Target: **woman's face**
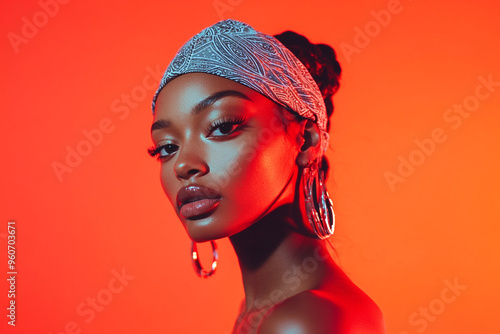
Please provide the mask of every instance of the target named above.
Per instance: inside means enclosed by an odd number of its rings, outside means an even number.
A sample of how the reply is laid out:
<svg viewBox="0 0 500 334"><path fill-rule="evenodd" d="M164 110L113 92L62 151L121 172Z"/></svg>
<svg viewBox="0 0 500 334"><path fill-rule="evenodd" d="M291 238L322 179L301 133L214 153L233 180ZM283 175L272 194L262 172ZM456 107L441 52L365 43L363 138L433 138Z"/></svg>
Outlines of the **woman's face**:
<svg viewBox="0 0 500 334"><path fill-rule="evenodd" d="M254 90L230 80L218 76L202 73L189 73L177 77L163 88L157 99L152 129L152 137L161 165L161 183L164 190L191 239L198 243L230 236L247 228L273 207L292 202L297 169L296 158L300 148L300 125L294 121L285 129L279 115L281 111L275 103Z"/></svg>

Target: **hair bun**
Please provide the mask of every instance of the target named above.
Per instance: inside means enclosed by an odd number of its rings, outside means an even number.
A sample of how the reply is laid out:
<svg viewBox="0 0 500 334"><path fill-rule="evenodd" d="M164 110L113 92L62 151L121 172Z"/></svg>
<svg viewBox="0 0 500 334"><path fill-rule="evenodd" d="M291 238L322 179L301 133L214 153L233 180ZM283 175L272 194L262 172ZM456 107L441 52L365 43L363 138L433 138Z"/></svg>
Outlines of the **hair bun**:
<svg viewBox="0 0 500 334"><path fill-rule="evenodd" d="M339 88L340 83L341 69L339 62L337 60L335 50L330 46L326 44L313 44L304 36L289 30L273 36L277 39L295 55L304 65L308 70L320 89L322 95L326 106L328 117L332 114L334 109L332 100L332 96L336 93ZM329 129L329 121L328 126Z"/></svg>
<svg viewBox="0 0 500 334"><path fill-rule="evenodd" d="M339 82L341 73L341 69L340 65L337 60L335 50L330 46L326 44L315 44L321 55L320 59L322 59L320 71L321 81L325 86L324 88L328 95L332 95L336 93L338 89L340 84Z"/></svg>

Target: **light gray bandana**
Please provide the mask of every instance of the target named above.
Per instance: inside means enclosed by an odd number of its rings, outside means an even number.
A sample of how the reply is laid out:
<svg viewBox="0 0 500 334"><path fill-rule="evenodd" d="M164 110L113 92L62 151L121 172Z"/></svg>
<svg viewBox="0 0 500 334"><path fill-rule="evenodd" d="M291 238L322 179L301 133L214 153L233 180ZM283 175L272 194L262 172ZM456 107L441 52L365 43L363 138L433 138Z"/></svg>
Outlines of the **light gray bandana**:
<svg viewBox="0 0 500 334"><path fill-rule="evenodd" d="M308 119L315 121L323 132L322 143L323 153L328 143L328 135L326 131L327 119L326 109L319 88L304 65L280 42L275 38L257 31L247 24L239 21L228 19L219 22L201 31L182 46L168 67L154 96L152 104L152 109L154 114L156 100L161 89L170 81L180 75L188 73L199 72L212 74L238 82L258 92L290 110Z"/></svg>

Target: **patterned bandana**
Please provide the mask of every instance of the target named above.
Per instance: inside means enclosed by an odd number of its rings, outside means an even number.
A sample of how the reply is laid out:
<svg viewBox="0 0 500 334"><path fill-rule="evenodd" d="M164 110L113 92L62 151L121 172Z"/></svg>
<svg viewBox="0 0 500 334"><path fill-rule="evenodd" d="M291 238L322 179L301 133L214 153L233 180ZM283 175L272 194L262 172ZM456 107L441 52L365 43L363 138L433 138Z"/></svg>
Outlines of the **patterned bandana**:
<svg viewBox="0 0 500 334"><path fill-rule="evenodd" d="M219 22L205 29L193 37L181 47L167 69L152 102L152 109L154 115L156 99L162 88L175 77L186 73L199 72L212 74L238 82L258 92L291 111L316 122L323 133L323 138L322 146L324 151L328 142L328 134L326 133L327 117L326 109L319 88L304 65L282 44L275 38L257 31L247 24L239 21L228 19Z"/></svg>

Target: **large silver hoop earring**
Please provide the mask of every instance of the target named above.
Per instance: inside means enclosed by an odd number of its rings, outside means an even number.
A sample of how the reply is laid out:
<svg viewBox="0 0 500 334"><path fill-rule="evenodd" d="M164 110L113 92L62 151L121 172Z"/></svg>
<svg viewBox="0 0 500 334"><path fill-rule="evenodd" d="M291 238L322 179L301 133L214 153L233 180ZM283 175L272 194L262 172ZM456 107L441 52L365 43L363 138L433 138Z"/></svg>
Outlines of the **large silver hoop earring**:
<svg viewBox="0 0 500 334"><path fill-rule="evenodd" d="M326 239L334 233L335 223L335 215L333 209L333 204L326 189L326 186L324 182L324 172L319 169L319 162L315 161L304 167L302 176L304 187L305 207L308 219L316 235L320 239Z"/></svg>
<svg viewBox="0 0 500 334"><path fill-rule="evenodd" d="M212 261L211 270L209 271L204 270L200 262L197 248L197 244L191 240L191 255L192 262L194 269L198 276L203 278L207 278L213 275L217 267L218 254L217 250L217 246L215 241L211 241L212 251L213 260Z"/></svg>

